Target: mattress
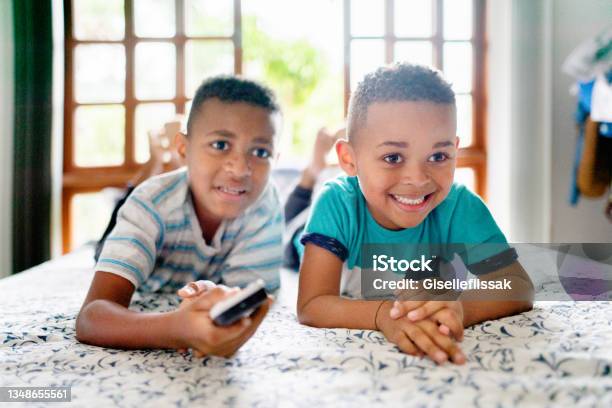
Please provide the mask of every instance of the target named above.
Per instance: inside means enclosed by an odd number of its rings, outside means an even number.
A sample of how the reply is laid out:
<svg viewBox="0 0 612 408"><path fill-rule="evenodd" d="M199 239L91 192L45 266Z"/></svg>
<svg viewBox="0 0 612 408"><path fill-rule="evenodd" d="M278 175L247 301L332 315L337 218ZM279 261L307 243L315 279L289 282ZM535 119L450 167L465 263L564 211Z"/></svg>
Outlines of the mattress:
<svg viewBox="0 0 612 408"><path fill-rule="evenodd" d="M282 271L282 288L271 311L257 332L233 358L197 358L170 350L123 351L86 345L75 341L75 319L92 277L92 249L86 248L0 281L0 386L70 386L72 399L66 406L226 406L284 407L345 406L552 406L612 406L612 302L536 302L533 310L519 315L482 323L466 330L462 347L469 361L463 367L447 364L438 366L431 361L402 354L377 331L311 328L297 323L295 312L297 275L289 271ZM170 295L137 295L130 308L146 311L170 310L178 305L178 298Z"/></svg>

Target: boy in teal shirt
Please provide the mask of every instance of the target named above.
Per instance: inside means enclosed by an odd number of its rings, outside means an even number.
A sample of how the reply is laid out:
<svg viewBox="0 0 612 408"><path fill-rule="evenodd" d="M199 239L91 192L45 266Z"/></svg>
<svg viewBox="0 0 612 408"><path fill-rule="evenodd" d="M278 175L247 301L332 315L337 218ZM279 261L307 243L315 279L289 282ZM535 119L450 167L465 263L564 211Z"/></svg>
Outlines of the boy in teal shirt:
<svg viewBox="0 0 612 408"><path fill-rule="evenodd" d="M464 291L456 301L375 301L340 297L343 291L356 296L354 282L359 280L362 244L433 244L464 243L475 244L500 243L503 248L506 240L482 201L463 186L453 184L459 140L456 136L456 117L455 96L448 83L435 71L422 66L399 64L390 68L381 68L365 77L352 95L348 117L348 140L337 142L336 149L340 165L347 175L328 182L319 194L301 240L304 245L300 274L298 318L303 323L319 327L339 327L381 330L386 337L403 351L415 355L426 354L438 363L450 360L460 364L466 360L456 343L463 337L463 328L481 321L517 313L531 308L533 292L530 280L518 262L514 251L503 251L467 265L470 271L485 279L505 278L511 281L513 290L522 300L478 301L478 290Z"/></svg>

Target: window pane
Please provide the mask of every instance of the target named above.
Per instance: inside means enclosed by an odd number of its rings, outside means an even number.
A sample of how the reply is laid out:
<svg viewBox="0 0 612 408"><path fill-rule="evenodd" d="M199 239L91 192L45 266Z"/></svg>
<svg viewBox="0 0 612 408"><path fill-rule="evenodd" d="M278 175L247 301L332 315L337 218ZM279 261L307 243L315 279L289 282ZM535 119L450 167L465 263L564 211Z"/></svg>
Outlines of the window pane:
<svg viewBox="0 0 612 408"><path fill-rule="evenodd" d="M171 103L158 103L154 104L140 104L136 107L135 118L135 147L136 161L142 163L148 161L150 156L149 151L148 131L154 131L161 130L165 123L173 119L175 115L175 106Z"/></svg>
<svg viewBox="0 0 612 408"><path fill-rule="evenodd" d="M174 44L164 43L138 43L135 50L135 63L136 81L135 93L137 98L141 100L154 99L169 99L175 97L176 69L176 56Z"/></svg>
<svg viewBox="0 0 612 408"><path fill-rule="evenodd" d="M185 8L186 24L186 32L187 36L232 36L234 31L233 16L233 2L229 0L186 0Z"/></svg>
<svg viewBox="0 0 612 408"><path fill-rule="evenodd" d="M351 0L350 9L351 7L351 36L384 36L384 1L360 0Z"/></svg>
<svg viewBox="0 0 612 408"><path fill-rule="evenodd" d="M468 94L468 95L456 95L457 111L457 134L460 139L460 147L465 147L471 145L472 141L472 119L473 115L472 110L472 96Z"/></svg>
<svg viewBox="0 0 612 408"><path fill-rule="evenodd" d="M433 65L432 46L431 42L425 41L400 41L395 43L394 50L394 61L401 62L407 62L431 66Z"/></svg>
<svg viewBox="0 0 612 408"><path fill-rule="evenodd" d="M356 86L366 74L374 70L379 67L384 65L385 53L385 45L383 40L353 40L351 43L351 68L350 75L351 89L354 90Z"/></svg>
<svg viewBox="0 0 612 408"><path fill-rule="evenodd" d="M120 40L124 38L125 27L124 10L124 0L73 0L73 34L76 39L83 40Z"/></svg>
<svg viewBox="0 0 612 408"><path fill-rule="evenodd" d="M444 0L444 13L443 17L444 21L443 33L445 39L470 39L472 36L472 4L473 0Z"/></svg>
<svg viewBox="0 0 612 408"><path fill-rule="evenodd" d="M192 97L200 83L207 77L220 74L232 74L234 71L234 53L233 44L228 41L194 41L186 42L185 54L186 60L186 74L187 96Z"/></svg>
<svg viewBox="0 0 612 408"><path fill-rule="evenodd" d="M135 34L140 37L153 37L158 38L171 37L175 35L175 7L174 0L134 0L134 14Z"/></svg>
<svg viewBox="0 0 612 408"><path fill-rule="evenodd" d="M92 193L75 194L72 198L70 204L71 226L71 248L75 249L91 241L97 241L102 236L111 216L114 205L114 198L109 190Z"/></svg>
<svg viewBox="0 0 612 408"><path fill-rule="evenodd" d="M77 108L75 112L74 149L74 160L76 165L86 167L121 165L124 161L124 130L125 116L124 107L120 105L111 105L107 106L82 106Z"/></svg>
<svg viewBox="0 0 612 408"><path fill-rule="evenodd" d="M444 43L444 49L443 62L444 68L443 70L447 80L451 82L453 86L453 90L457 93L469 93L472 89L472 45L468 42L459 42L457 43Z"/></svg>
<svg viewBox="0 0 612 408"><path fill-rule="evenodd" d="M476 192L475 187L475 171L471 168L466 167L462 167L455 170L454 181L457 183L462 184L472 191L472 192Z"/></svg>
<svg viewBox="0 0 612 408"><path fill-rule="evenodd" d="M433 31L432 26L433 19L432 4L432 0L395 0L394 11L394 25L395 35L399 37L427 37L431 36Z"/></svg>
<svg viewBox="0 0 612 408"><path fill-rule="evenodd" d="M94 45L80 45L75 48L74 53L74 91L76 101L80 103L105 102L123 102L125 92L125 54L123 45L107 44L96 44ZM102 65L100 61L106 62Z"/></svg>

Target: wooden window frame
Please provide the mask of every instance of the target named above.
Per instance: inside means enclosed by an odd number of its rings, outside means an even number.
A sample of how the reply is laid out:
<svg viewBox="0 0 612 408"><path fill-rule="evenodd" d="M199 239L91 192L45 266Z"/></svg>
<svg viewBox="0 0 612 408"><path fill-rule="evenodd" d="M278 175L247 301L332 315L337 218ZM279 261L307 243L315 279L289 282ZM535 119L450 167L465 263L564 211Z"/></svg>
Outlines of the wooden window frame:
<svg viewBox="0 0 612 408"><path fill-rule="evenodd" d="M134 0L124 0L125 33L123 40L80 40L73 37L72 0L64 0L65 63L64 94L64 112L62 202L62 246L64 254L71 249L71 206L73 195L98 191L106 187L125 187L129 180L133 178L142 166L135 158L135 113L137 105L141 103L173 103L177 114L184 113L185 105L190 99L186 96L185 73L185 44L190 40L213 41L232 41L234 49L234 72L239 75L242 71L242 47L241 0L233 0L233 13L234 31L231 36L187 36L185 32L185 0L175 0L175 21L176 31L173 37L163 38L137 37L134 30ZM125 143L123 164L118 166L80 167L74 163L74 113L79 106L104 106L106 105L122 105L125 110L125 120L124 139ZM125 96L123 102L77 103L74 97L74 50L80 44L117 44L125 46L126 74L124 86ZM142 42L153 42L174 44L176 51L176 92L174 98L154 100L138 100L134 94L135 82L135 46Z"/></svg>
<svg viewBox="0 0 612 408"><path fill-rule="evenodd" d="M443 43L458 42L470 42L473 48L472 97L472 143L468 146L459 148L457 166L471 168L474 172L476 193L486 200L487 170L486 117L487 113L486 86L486 29L485 25L486 7L486 0L473 0L473 15L472 38L468 40L445 40L442 33L443 21L443 0L432 0L433 8L433 35L429 37L401 37L395 36L394 23L394 0L384 0L384 7L385 29L384 36L352 36L351 31L351 0L344 0L343 8L344 18L344 109L346 114L350 97L351 75L351 41L366 39L383 39L385 43L385 64L392 63L394 58L394 46L397 41L431 41L433 49L433 63L439 70L443 65Z"/></svg>
<svg viewBox="0 0 612 408"><path fill-rule="evenodd" d="M140 103L170 102L174 104L177 114L184 113L184 108L188 100L185 90L185 45L188 40L232 41L234 48L234 72L239 75L242 71L242 51L241 0L233 0L234 10L234 33L227 37L210 36L196 37L186 37L184 23L185 8L184 0L175 0L176 35L169 38L155 38L137 37L134 32L133 13L133 0L124 0L125 36L123 40L114 41L92 40L78 40L73 37L72 10L72 0L64 0L65 21L64 144L62 195L62 245L64 253L71 249L71 201L75 194L99 191L106 187L124 187L128 181L134 177L142 165L135 160L135 138L134 131L136 106ZM73 115L77 107L88 105L121 105L125 107L125 162L119 166L97 167L79 167L75 165L73 153L74 141ZM126 61L125 98L123 102L101 103L75 103L73 89L73 55L75 47L80 44L121 44L125 47ZM473 35L470 41L473 47L472 110L473 121L472 130L472 145L459 149L458 166L472 168L475 175L476 192L486 200L486 83L485 0L473 0ZM134 73L135 45L140 42L163 42L175 44L176 50L176 96L170 99L139 101L134 94ZM393 61L394 45L397 40L428 40L432 42L434 53L434 64L440 68L443 63L442 45L445 41L440 28L443 23L442 0L434 0L434 34L427 38L396 37L394 33L394 0L385 0L385 33L383 37L352 37L350 30L350 0L343 0L344 24L344 108L346 112L350 95L350 44L353 39L380 38L385 40L385 62L389 63Z"/></svg>

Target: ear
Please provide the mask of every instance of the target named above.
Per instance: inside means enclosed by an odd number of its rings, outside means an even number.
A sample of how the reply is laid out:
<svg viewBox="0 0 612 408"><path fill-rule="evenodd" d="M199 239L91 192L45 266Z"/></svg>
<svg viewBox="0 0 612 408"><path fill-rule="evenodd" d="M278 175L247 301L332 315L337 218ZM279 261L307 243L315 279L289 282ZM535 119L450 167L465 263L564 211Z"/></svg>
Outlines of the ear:
<svg viewBox="0 0 612 408"><path fill-rule="evenodd" d="M455 145L456 149L457 148L459 147L460 139L458 136L456 136Z"/></svg>
<svg viewBox="0 0 612 408"><path fill-rule="evenodd" d="M357 176L357 168L355 158L355 153L353 147L345 140L338 140L335 145L336 151L338 158L339 164L346 174L350 176Z"/></svg>
<svg viewBox="0 0 612 408"><path fill-rule="evenodd" d="M178 154L180 158L184 160L186 157L186 153L189 142L188 136L185 134L181 132L177 132L175 135L174 142Z"/></svg>

